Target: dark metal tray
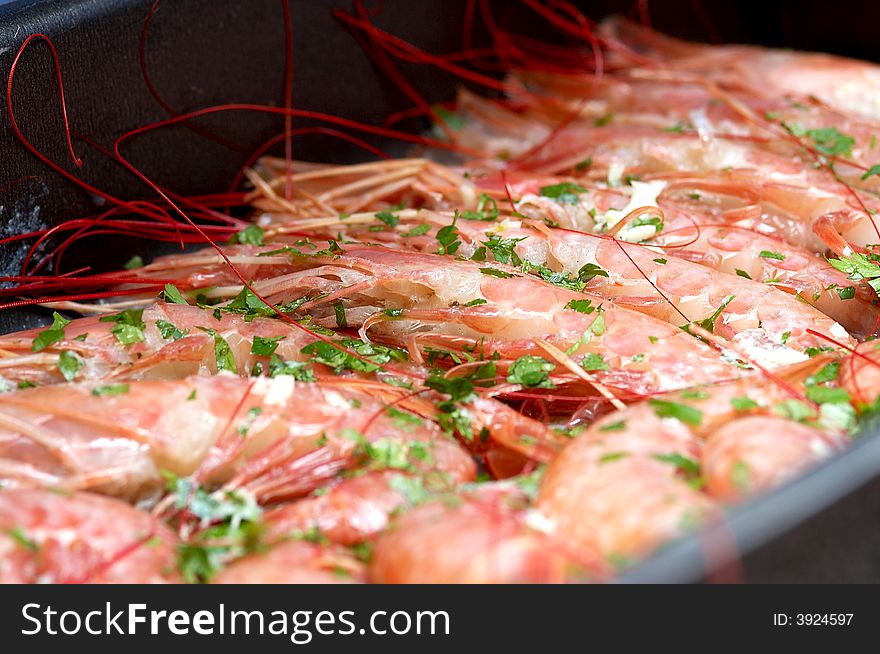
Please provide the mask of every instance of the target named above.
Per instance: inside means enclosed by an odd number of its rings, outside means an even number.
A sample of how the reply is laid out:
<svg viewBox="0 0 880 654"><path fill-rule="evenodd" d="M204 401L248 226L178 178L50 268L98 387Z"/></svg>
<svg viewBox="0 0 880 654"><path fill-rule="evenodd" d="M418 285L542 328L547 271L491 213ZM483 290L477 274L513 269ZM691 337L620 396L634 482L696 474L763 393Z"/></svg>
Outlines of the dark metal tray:
<svg viewBox="0 0 880 654"><path fill-rule="evenodd" d="M624 582L684 582L709 580L880 582L880 438L867 433L845 452L784 487L731 510L724 532L689 538L670 545L623 576ZM168 116L148 92L140 73L139 41L151 0L0 0L0 72L5 80L17 48L30 33L41 32L51 36L58 49L64 75L67 104L73 129L109 147L115 135ZM168 104L179 111L232 101L281 104L284 39L281 3L277 0L165 0L153 18L144 50L150 77ZM292 0L295 105L376 124L392 111L408 108L407 102L366 57L350 34L330 14L332 7L351 8L348 0ZM763 3L712 3L711 12L689 0L650 3L656 27L688 37L712 36L711 18L724 27L722 38L827 50L880 59L866 19L853 26L842 9L833 14L842 20L830 22L821 2L781 3L778 16ZM96 200L54 173L27 153L12 133L4 107L0 123L0 237L94 212ZM128 154L150 177L184 195L224 190L247 156L177 126L133 142ZM73 169L66 159L58 95L47 47L37 43L22 61L16 77L14 104L19 123L29 139L54 160ZM437 53L459 49L465 1L435 0L420 2L386 1L381 23L387 30ZM238 143L246 153L284 128L278 117L228 112L200 124ZM83 143L75 144L85 163L79 174L111 192L130 199L152 197L149 188ZM134 239L96 237L74 247L67 265L82 261L99 268L119 267L132 253L151 255L159 249ZM296 158L345 163L365 158L362 152L336 141L307 138L295 143ZM430 102L453 98L457 81L428 67L404 66ZM0 333L46 323L46 312L31 309L0 312ZM0 247L0 274L13 274L21 264L21 247ZM600 1L579 3L594 17L630 8L631 2ZM526 28L540 30L534 19Z"/></svg>

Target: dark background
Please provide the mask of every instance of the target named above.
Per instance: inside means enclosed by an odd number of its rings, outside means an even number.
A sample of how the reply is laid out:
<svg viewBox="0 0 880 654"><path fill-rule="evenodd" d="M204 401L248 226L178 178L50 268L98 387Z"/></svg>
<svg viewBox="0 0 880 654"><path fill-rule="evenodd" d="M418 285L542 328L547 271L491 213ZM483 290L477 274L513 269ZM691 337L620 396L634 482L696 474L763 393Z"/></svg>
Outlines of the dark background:
<svg viewBox="0 0 880 654"><path fill-rule="evenodd" d="M6 79L15 52L29 33L44 32L54 39L61 61L72 128L109 147L116 135L168 116L150 95L141 76L138 52L141 31L151 0L19 0L0 4L0 75ZM177 112L230 101L282 105L284 34L279 0L165 0L152 20L145 57L154 85ZM646 3L654 27L682 37L712 42L741 42L833 52L880 62L880 4L850 1L714 2L671 0ZM330 14L331 7L351 8L347 0L292 0L294 50L294 105L372 123L410 105L367 58L350 34ZM745 579L759 581L880 581L880 481L876 481L743 560ZM282 118L230 112L198 123L235 142L239 149L227 148L179 126L133 141L125 152L148 176L184 195L224 190L252 149L284 128ZM51 171L26 152L11 131L5 106L0 114L0 238L99 211L100 203ZM31 141L54 160L73 171L65 152L58 94L47 46L36 42L19 65L13 99L20 126ZM389 0L377 22L381 27L434 53L460 50L464 2L452 0ZM149 188L81 141L75 147L85 163L78 175L123 198L152 197ZM131 239L90 238L74 249L68 265L87 263L97 268L121 265L132 253L149 254L151 245ZM364 158L363 153L336 140L309 136L294 143L296 158L340 162ZM457 81L426 66L405 65L401 67L430 102L452 99ZM541 19L512 2L495 2L496 13L511 12L511 19L525 34L552 36ZM633 2L576 2L594 19L612 13L632 14ZM39 310L0 313L0 333L45 319ZM0 275L17 273L23 251L19 246L0 247Z"/></svg>

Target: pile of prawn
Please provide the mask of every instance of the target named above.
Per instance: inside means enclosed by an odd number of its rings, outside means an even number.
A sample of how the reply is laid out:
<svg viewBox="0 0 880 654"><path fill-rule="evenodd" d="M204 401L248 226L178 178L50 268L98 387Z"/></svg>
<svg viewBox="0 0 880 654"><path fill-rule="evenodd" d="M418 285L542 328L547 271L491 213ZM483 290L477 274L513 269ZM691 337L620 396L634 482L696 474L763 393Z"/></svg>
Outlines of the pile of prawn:
<svg viewBox="0 0 880 654"><path fill-rule="evenodd" d="M99 303L53 302L53 324L0 338L0 582L425 583L550 583L607 581L670 541L723 522L726 508L781 485L841 451L880 407L878 268L880 189L880 70L868 64L819 55L684 43L617 19L599 28L608 68L603 75L553 68L509 72L502 101L462 91L443 134L471 154L450 166L426 156L337 167L265 158L250 172L253 223L224 245L163 257L102 278L120 296Z"/></svg>

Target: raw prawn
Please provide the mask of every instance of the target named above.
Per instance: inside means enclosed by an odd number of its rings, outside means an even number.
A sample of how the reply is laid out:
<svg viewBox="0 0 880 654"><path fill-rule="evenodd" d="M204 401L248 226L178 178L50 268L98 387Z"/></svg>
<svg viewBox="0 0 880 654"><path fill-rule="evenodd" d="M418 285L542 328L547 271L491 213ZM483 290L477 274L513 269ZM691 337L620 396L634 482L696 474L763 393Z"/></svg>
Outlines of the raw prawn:
<svg viewBox="0 0 880 654"><path fill-rule="evenodd" d="M570 444L548 467L540 488L537 507L552 522L555 537L597 548L607 557L623 557L628 561L645 553L717 513L712 497L725 502L771 488L842 449L854 415L847 396L841 397L827 384L836 378L839 362L821 358L789 372L802 381L795 385L758 376L653 398L602 417ZM821 390L807 393L816 403L799 399L795 392L804 385Z"/></svg>
<svg viewBox="0 0 880 654"><path fill-rule="evenodd" d="M581 293L528 276L504 265L457 260L448 256L399 251L375 246L347 245L339 253L302 256L302 252L264 246L264 263L249 270L254 290L270 302L280 304L295 302L323 328L341 324L360 329L362 336L407 348L411 356L427 347L490 357L495 352L511 364L517 357L546 353L535 339L545 339L579 360L587 355L604 361L599 373L602 383L636 394L660 391L736 376L736 366L723 360L721 354L666 322L607 302L601 296ZM169 269L179 269L181 286L197 288L208 276L215 288L204 291L211 296L238 294L240 287L216 286L226 274L214 255L198 254L193 258L183 255L154 262L151 270L167 276ZM561 275L561 285L578 284ZM581 301L589 301L590 308L577 310ZM249 260L260 261L255 248ZM203 272L192 273L197 263Z"/></svg>
<svg viewBox="0 0 880 654"><path fill-rule="evenodd" d="M814 307L770 285L760 283L739 275L725 273L676 257L675 250L661 252L642 246L583 232L547 228L544 223L507 219L500 222L461 221L455 226L463 241L457 252L470 260L476 257L508 263L528 262L538 269L566 275L572 279L585 279L586 291L678 326L694 322L708 325L716 334L736 342L753 358L767 365L779 365L806 358L802 351L827 344L816 333L852 342L845 330ZM421 210L414 219L399 222L392 231L358 230L351 224L340 224L347 238L380 239L391 247L428 251L436 250L438 231L451 223L453 217ZM400 238L417 224L431 226L430 230L419 236Z"/></svg>
<svg viewBox="0 0 880 654"><path fill-rule="evenodd" d="M195 374L212 374L218 371L217 353L219 349L222 360L219 369L249 375L257 363L268 370L268 356L253 354L255 338L262 339L277 357L286 361L306 360L300 350L313 340L304 331L284 322L263 317L244 316L236 313L213 311L185 304L158 302L142 310L127 310L121 313L75 319L61 328L61 338L33 352L45 329L34 329L0 336L0 375L8 381L25 386L63 382L67 379L81 381L156 379L178 379ZM60 362L65 352L73 364L64 376Z"/></svg>
<svg viewBox="0 0 880 654"><path fill-rule="evenodd" d="M177 582L176 563L177 540L173 533L156 519L118 500L87 493L68 494L37 489L2 489L0 493L0 583L160 583Z"/></svg>
<svg viewBox="0 0 880 654"><path fill-rule="evenodd" d="M377 583L560 583L603 579L609 570L589 548L570 550L561 542L556 542L534 527L529 526L528 511L522 494L514 487L505 484L494 488L482 488L463 495L431 501L406 513L380 537L375 547L369 570L370 581Z"/></svg>
<svg viewBox="0 0 880 654"><path fill-rule="evenodd" d="M0 396L0 468L5 483L72 489L88 489L122 497L148 499L160 493L165 483L163 473L191 477L211 489L222 485L247 489L263 500L305 494L361 460L375 456L377 466L388 457L394 466L443 471L454 479L468 480L475 474L474 463L466 451L431 422L406 411L405 391L379 383L294 381L292 376L246 379L223 375L211 377L192 377L175 381L145 381L101 386L90 384L60 385L25 390ZM530 435L541 434L541 426L520 416ZM395 409L386 409L385 401L402 400ZM417 409L434 406L412 399Z"/></svg>
<svg viewBox="0 0 880 654"><path fill-rule="evenodd" d="M268 552L252 554L233 562L215 576L211 583L220 584L322 584L355 583L365 581L366 571L364 565L345 550L302 541L290 541L272 547Z"/></svg>

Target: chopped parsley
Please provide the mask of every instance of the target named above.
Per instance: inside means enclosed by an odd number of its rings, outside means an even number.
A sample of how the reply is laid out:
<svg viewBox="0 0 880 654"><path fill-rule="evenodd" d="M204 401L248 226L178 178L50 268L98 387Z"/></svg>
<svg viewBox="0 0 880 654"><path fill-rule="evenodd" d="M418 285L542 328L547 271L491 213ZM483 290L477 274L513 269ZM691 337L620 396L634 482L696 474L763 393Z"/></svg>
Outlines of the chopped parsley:
<svg viewBox="0 0 880 654"><path fill-rule="evenodd" d="M540 195L553 199L561 203L570 204L575 205L578 201L578 194L587 192L587 189L573 182L563 182L555 185L544 186L540 188Z"/></svg>
<svg viewBox="0 0 880 654"><path fill-rule="evenodd" d="M139 255L134 255L124 264L123 268L126 270L131 270L143 267L144 266L144 262L143 258Z"/></svg>
<svg viewBox="0 0 880 654"><path fill-rule="evenodd" d="M588 156L576 164L575 167L576 170L581 172L585 171L591 167L593 162L593 158Z"/></svg>
<svg viewBox="0 0 880 654"><path fill-rule="evenodd" d="M69 350L63 350L59 356L58 363L59 370L66 381L70 382L75 378L84 365L84 360L74 352Z"/></svg>
<svg viewBox="0 0 880 654"><path fill-rule="evenodd" d="M608 278L609 276L608 272L597 265L592 263L587 263L578 270L578 280L582 282L588 282L596 276L600 276Z"/></svg>
<svg viewBox="0 0 880 654"><path fill-rule="evenodd" d="M467 220L488 221L493 221L497 219L499 212L496 200L485 193L481 193L475 211L462 211L457 214L460 218Z"/></svg>
<svg viewBox="0 0 880 654"><path fill-rule="evenodd" d="M751 480L751 471L748 465L742 461L737 460L731 467L731 480L736 488L743 493L748 490Z"/></svg>
<svg viewBox="0 0 880 654"><path fill-rule="evenodd" d="M422 223L417 225L408 231L403 233L402 236L407 237L414 237L423 235L430 231L430 224Z"/></svg>
<svg viewBox="0 0 880 654"><path fill-rule="evenodd" d="M189 304L179 289L174 285L167 282L161 295L165 301L167 301L178 304Z"/></svg>
<svg viewBox="0 0 880 654"><path fill-rule="evenodd" d="M269 377L288 376L293 377L295 381L308 382L316 382L316 377L314 372L306 362L288 361L283 360L276 354L272 354L268 365Z"/></svg>
<svg viewBox="0 0 880 654"><path fill-rule="evenodd" d="M490 267L482 267L479 269L482 274L499 278L509 278L514 277L514 275L505 271Z"/></svg>
<svg viewBox="0 0 880 654"><path fill-rule="evenodd" d="M278 343L284 336L272 337L265 337L255 336L253 339L251 349L251 353L260 356L269 356L273 354L278 347Z"/></svg>
<svg viewBox="0 0 880 654"><path fill-rule="evenodd" d="M581 360L580 364L583 369L587 371L591 371L610 370L610 365L606 362L601 354L593 353L589 353Z"/></svg>
<svg viewBox="0 0 880 654"><path fill-rule="evenodd" d="M577 300L572 300L567 303L564 308L586 314L594 313L596 309L590 299L575 299Z"/></svg>
<svg viewBox="0 0 880 654"><path fill-rule="evenodd" d="M784 261L786 257L782 254L778 252L766 250L762 250L759 254L759 257L767 259L771 259L775 260Z"/></svg>
<svg viewBox="0 0 880 654"><path fill-rule="evenodd" d="M698 325L710 333L714 333L715 323L721 315L724 310L732 301L736 297L733 295L727 295L722 301L718 308L708 317L698 322Z"/></svg>
<svg viewBox="0 0 880 654"><path fill-rule="evenodd" d="M344 306L341 300L337 300L333 305L337 327L342 328L347 328L348 326Z"/></svg>
<svg viewBox="0 0 880 654"><path fill-rule="evenodd" d="M96 387L92 389L92 395L97 397L110 396L115 396L127 393L129 390L129 385L126 383L118 383Z"/></svg>
<svg viewBox="0 0 880 654"><path fill-rule="evenodd" d="M865 181L872 176L876 175L880 175L880 164L876 164L869 168L867 172L861 176L861 181Z"/></svg>
<svg viewBox="0 0 880 654"><path fill-rule="evenodd" d="M53 312L53 322L48 328L38 333L32 343L32 352L38 352L59 341L64 339L64 328L72 322L56 312Z"/></svg>
<svg viewBox="0 0 880 654"><path fill-rule="evenodd" d="M554 384L549 380L549 375L555 368L554 364L540 357L529 355L525 355L516 359L509 369L507 379L509 383L519 384L525 387L554 388Z"/></svg>
<svg viewBox="0 0 880 654"><path fill-rule="evenodd" d="M730 400L732 407L737 411L745 411L757 408L759 405L757 402L746 396L738 396L740 397L735 397Z"/></svg>
<svg viewBox="0 0 880 654"><path fill-rule="evenodd" d="M389 227L392 228L396 227L400 221L400 217L391 212L386 210L385 211L381 211L375 214L375 217L380 221Z"/></svg>
<svg viewBox="0 0 880 654"><path fill-rule="evenodd" d="M143 313L143 309L129 309L118 314L100 317L100 322L112 322L116 324L109 330L117 339L120 344L127 346L145 340L144 332L145 324L142 319Z"/></svg>
<svg viewBox="0 0 880 654"><path fill-rule="evenodd" d="M818 371L814 374L809 376L805 381L805 386L813 386L817 384L833 381L837 379L839 373L840 363L836 360L825 365Z"/></svg>
<svg viewBox="0 0 880 654"><path fill-rule="evenodd" d="M345 370L351 370L361 372L374 372L393 359L399 361L407 361L407 356L402 350L369 343L355 339L344 339L337 344L323 341L317 341L308 345L301 349L301 353L311 356L313 361L327 366L334 369L337 374ZM354 356L345 349L351 350L366 360Z"/></svg>
<svg viewBox="0 0 880 654"><path fill-rule="evenodd" d="M178 340L188 334L190 330L179 330L173 323L160 319L155 322L156 326L160 333L160 336L164 339Z"/></svg>
<svg viewBox="0 0 880 654"><path fill-rule="evenodd" d="M626 420L619 420L617 421L605 424L599 427L599 431L603 432L616 431L623 431L626 427Z"/></svg>
<svg viewBox="0 0 880 654"><path fill-rule="evenodd" d="M880 265L878 265L877 255L866 255L859 253L854 253L851 255L842 257L838 259L828 259L829 264L836 269L848 275L850 280L855 281L865 281L876 292L880 293Z"/></svg>
<svg viewBox="0 0 880 654"><path fill-rule="evenodd" d="M700 426L703 414L700 410L687 405L669 401L651 398L648 402L654 409L657 416L663 418L674 418L693 426Z"/></svg>
<svg viewBox="0 0 880 654"><path fill-rule="evenodd" d="M496 234L492 234L487 241L482 242L485 247L490 251L497 262L514 266L520 266L522 261L515 251L516 244L526 239L525 237L517 238L501 238Z"/></svg>
<svg viewBox="0 0 880 654"><path fill-rule="evenodd" d="M19 547L32 552L36 552L40 549L38 544L26 534L26 532L20 527L15 527L6 531L8 535Z"/></svg>
<svg viewBox="0 0 880 654"><path fill-rule="evenodd" d="M250 224L241 231L231 237L229 242L231 243L246 244L258 246L264 245L264 230L259 226L255 224Z"/></svg>
<svg viewBox="0 0 880 654"><path fill-rule="evenodd" d="M438 254L445 254L450 255L455 253L461 245L461 241L459 238L459 233L456 226L457 217L455 217L450 225L447 225L439 229L435 237L440 245L438 250Z"/></svg>

